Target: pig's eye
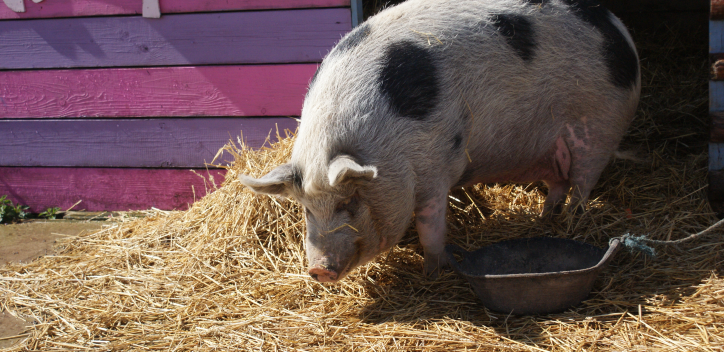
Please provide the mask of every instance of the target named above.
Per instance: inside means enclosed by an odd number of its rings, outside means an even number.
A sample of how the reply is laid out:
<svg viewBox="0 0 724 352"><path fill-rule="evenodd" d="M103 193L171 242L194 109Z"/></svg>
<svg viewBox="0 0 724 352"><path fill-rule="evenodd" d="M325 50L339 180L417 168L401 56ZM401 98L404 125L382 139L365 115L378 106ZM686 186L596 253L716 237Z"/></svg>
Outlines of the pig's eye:
<svg viewBox="0 0 724 352"><path fill-rule="evenodd" d="M353 196L343 200L339 203L337 205L335 209L336 212L346 211L350 213L351 216L354 216L357 209L359 198L358 194L356 192Z"/></svg>

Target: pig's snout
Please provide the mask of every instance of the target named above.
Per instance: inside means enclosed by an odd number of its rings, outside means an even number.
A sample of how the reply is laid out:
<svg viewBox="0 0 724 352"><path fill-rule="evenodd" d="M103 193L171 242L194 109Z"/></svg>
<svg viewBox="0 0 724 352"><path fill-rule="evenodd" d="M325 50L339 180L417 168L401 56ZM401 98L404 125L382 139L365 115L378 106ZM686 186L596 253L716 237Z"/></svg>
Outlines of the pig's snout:
<svg viewBox="0 0 724 352"><path fill-rule="evenodd" d="M311 277L320 282L333 282L337 281L339 275L335 269L329 266L315 265L309 269L309 273Z"/></svg>

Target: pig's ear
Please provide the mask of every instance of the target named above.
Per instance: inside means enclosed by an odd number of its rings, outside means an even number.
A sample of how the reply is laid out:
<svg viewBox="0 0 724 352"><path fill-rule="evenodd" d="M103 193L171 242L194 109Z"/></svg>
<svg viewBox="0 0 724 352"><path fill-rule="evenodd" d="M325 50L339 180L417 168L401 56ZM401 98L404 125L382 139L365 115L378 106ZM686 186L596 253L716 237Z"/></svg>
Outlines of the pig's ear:
<svg viewBox="0 0 724 352"><path fill-rule="evenodd" d="M287 163L276 168L264 176L258 179L244 175L239 175L239 181L246 186L252 189L254 192L259 193L288 197L291 193L291 189L295 178L295 169L291 164Z"/></svg>
<svg viewBox="0 0 724 352"><path fill-rule="evenodd" d="M361 166L351 158L348 156L338 156L329 165L329 169L328 176L330 184L333 187L343 184L361 184L369 181L377 176L377 169L373 166Z"/></svg>

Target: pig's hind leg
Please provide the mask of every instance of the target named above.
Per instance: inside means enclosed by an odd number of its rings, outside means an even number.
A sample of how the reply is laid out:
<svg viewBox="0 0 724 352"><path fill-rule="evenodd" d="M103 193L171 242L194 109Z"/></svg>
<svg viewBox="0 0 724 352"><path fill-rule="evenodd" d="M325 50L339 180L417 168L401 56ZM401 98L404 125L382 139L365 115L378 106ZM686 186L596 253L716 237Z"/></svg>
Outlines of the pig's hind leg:
<svg viewBox="0 0 724 352"><path fill-rule="evenodd" d="M585 129L585 137L578 137L571 128L568 138L559 137L553 150L548 177L543 180L548 187L548 192L541 215L543 217L561 214L569 189L571 193L569 211L581 213L585 210L585 205L592 190L595 186L603 170L607 164L613 152L602 143L596 143L596 139L590 137L588 131Z"/></svg>
<svg viewBox="0 0 724 352"><path fill-rule="evenodd" d="M546 159L550 160L548 166L551 171L546 178L543 179L548 188L548 194L545 200L543 210L540 216L545 217L561 214L564 203L571 185L569 179L569 175L571 167L571 153L563 137L559 137L556 141L555 145L549 152L552 157Z"/></svg>
<svg viewBox="0 0 724 352"><path fill-rule="evenodd" d="M543 210L540 217L548 217L562 214L563 208L570 186L570 182L567 180L544 180L548 188L548 193L545 200Z"/></svg>
<svg viewBox="0 0 724 352"><path fill-rule="evenodd" d="M571 165L569 177L571 188L570 204L569 205L570 209L580 213L584 211L591 192L598 181L602 172L610 160L618 144L618 140L612 136L600 134L594 134L593 130L589 133L588 127L584 125L576 129L568 126L569 134L566 142L570 146L571 160Z"/></svg>
<svg viewBox="0 0 724 352"><path fill-rule="evenodd" d="M588 155L585 159L577 160L576 164L571 171L571 188L570 207L579 213L584 211L591 192L595 186L602 172L610 160L611 155L596 155L594 156Z"/></svg>

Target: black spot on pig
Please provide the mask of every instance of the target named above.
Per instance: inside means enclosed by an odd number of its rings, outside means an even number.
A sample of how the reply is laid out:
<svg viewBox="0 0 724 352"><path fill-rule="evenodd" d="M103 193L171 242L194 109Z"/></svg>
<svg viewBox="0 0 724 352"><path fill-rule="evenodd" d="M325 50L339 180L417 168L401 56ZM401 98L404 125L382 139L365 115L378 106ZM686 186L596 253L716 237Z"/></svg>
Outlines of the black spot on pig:
<svg viewBox="0 0 724 352"><path fill-rule="evenodd" d="M299 168L295 167L293 171L292 177L293 185L297 190L301 190L303 186L303 179L301 170Z"/></svg>
<svg viewBox="0 0 724 352"><path fill-rule="evenodd" d="M368 37L371 32L371 28L369 24L365 23L356 28L342 39L337 45L335 49L335 54L343 53L352 49L359 45L364 39Z"/></svg>
<svg viewBox="0 0 724 352"><path fill-rule="evenodd" d="M402 41L392 44L386 48L379 77L380 91L389 101L392 107L399 115L418 120L424 120L436 106L440 90L437 75L437 70L432 53L411 41Z"/></svg>
<svg viewBox="0 0 724 352"><path fill-rule="evenodd" d="M524 16L512 14L496 14L491 16L490 21L500 34L505 37L507 42L520 57L525 61L530 61L535 54L536 44L535 34L532 23Z"/></svg>
<svg viewBox="0 0 724 352"><path fill-rule="evenodd" d="M598 30L603 36L605 41L602 50L602 55L606 63L612 83L618 87L623 88L631 88L635 83L639 73L638 62L635 51L631 46L624 35L616 26L612 21L612 16L608 10L595 0L563 0L574 12L580 19L586 22Z"/></svg>
<svg viewBox="0 0 724 352"><path fill-rule="evenodd" d="M462 141L463 139L461 134L457 134L453 139L452 141L453 143L453 151L458 151L460 148L462 144Z"/></svg>

